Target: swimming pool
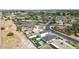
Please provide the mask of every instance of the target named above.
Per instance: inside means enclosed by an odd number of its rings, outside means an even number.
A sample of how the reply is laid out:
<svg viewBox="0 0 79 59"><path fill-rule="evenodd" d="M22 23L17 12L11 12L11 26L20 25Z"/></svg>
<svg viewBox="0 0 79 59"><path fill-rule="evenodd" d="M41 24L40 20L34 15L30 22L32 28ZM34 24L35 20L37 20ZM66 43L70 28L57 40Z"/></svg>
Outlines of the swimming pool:
<svg viewBox="0 0 79 59"><path fill-rule="evenodd" d="M37 35L38 36L35 36L31 38L33 42L36 46L38 48L39 48L47 43L47 42L42 39Z"/></svg>

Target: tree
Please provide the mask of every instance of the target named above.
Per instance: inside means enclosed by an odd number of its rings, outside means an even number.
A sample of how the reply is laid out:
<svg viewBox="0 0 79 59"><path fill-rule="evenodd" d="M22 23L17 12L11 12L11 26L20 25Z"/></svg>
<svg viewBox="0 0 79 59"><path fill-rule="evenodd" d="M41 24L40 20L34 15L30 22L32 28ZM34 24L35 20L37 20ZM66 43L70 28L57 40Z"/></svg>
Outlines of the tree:
<svg viewBox="0 0 79 59"><path fill-rule="evenodd" d="M18 26L16 31L21 31L21 28L19 27Z"/></svg>
<svg viewBox="0 0 79 59"><path fill-rule="evenodd" d="M79 19L76 19L76 22L72 24L72 27L71 27L75 35L77 35L78 32L79 34Z"/></svg>
<svg viewBox="0 0 79 59"><path fill-rule="evenodd" d="M16 19L16 22L20 24L22 21L22 19L18 18L20 19Z"/></svg>
<svg viewBox="0 0 79 59"><path fill-rule="evenodd" d="M56 12L56 15L61 16L61 13L60 12Z"/></svg>
<svg viewBox="0 0 79 59"><path fill-rule="evenodd" d="M54 25L56 23L56 19L53 19L52 22Z"/></svg>
<svg viewBox="0 0 79 59"><path fill-rule="evenodd" d="M63 16L65 16L65 13L63 11Z"/></svg>

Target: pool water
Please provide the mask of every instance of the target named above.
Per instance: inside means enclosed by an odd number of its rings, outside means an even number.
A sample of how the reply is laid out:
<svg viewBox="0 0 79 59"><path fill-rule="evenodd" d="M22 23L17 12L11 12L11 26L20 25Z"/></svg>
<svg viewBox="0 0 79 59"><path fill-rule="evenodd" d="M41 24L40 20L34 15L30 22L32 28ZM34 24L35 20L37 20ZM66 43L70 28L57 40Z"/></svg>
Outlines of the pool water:
<svg viewBox="0 0 79 59"><path fill-rule="evenodd" d="M42 41L41 41L37 43L41 44L39 45L44 45L46 43Z"/></svg>

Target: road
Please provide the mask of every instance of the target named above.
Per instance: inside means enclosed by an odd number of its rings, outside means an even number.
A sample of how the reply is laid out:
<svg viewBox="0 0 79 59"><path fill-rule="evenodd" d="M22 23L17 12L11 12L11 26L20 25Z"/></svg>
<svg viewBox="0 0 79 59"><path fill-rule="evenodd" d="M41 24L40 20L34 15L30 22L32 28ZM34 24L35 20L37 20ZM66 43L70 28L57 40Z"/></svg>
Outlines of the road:
<svg viewBox="0 0 79 59"><path fill-rule="evenodd" d="M66 35L66 34L61 33L50 28L50 25L52 24L48 23L47 22L46 28L50 30L51 32L56 34L64 38L65 39L66 39L73 42L77 44L79 44L79 41Z"/></svg>
<svg viewBox="0 0 79 59"><path fill-rule="evenodd" d="M79 45L79 41L70 37L69 37L66 35L62 33L56 31L52 29L53 30L49 29L51 32L63 37L64 38L71 41L75 43L78 43Z"/></svg>

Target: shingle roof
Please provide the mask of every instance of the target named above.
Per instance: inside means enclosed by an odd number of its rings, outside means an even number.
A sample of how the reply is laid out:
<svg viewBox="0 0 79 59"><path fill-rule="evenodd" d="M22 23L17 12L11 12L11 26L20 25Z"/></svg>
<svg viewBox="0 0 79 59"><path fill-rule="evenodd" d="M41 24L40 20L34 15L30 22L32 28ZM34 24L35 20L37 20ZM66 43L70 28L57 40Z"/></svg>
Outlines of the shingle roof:
<svg viewBox="0 0 79 59"><path fill-rule="evenodd" d="M21 22L23 23L17 26L23 26L24 27L26 26L31 27L35 25L31 22Z"/></svg>
<svg viewBox="0 0 79 59"><path fill-rule="evenodd" d="M55 35L53 35L47 34L46 36L42 37L45 41L49 41L55 38Z"/></svg>

